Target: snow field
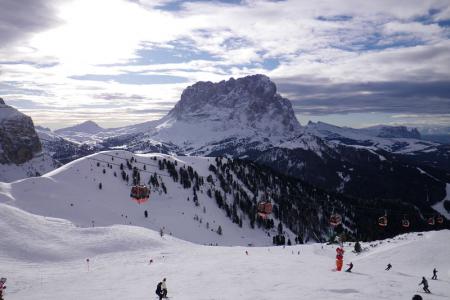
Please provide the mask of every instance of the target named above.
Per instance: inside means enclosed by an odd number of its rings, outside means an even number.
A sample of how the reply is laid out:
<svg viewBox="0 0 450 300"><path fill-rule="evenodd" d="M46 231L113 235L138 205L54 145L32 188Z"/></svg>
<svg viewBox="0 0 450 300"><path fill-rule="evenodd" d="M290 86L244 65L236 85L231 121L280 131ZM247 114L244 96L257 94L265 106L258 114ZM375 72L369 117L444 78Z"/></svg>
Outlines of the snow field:
<svg viewBox="0 0 450 300"><path fill-rule="evenodd" d="M68 299L156 299L154 292L157 282L166 276L169 295L175 299L380 299L409 299L420 289L417 285L423 275L430 279L433 266L438 269L439 281L429 280L431 291L435 294L424 296L424 299L444 299L450 297L450 262L448 257L449 249L450 231L428 232L421 236L416 233L411 233L386 241L372 242L373 248L368 244L362 244L368 250L359 255L350 252L354 247L346 244L345 263L354 262L354 273L334 272L335 245L314 244L285 247L219 247L196 245L167 236L161 238L156 231L132 226L114 226L103 228L77 228L67 221L51 219L30 214L3 203L0 207L1 250L6 249L0 253L1 276L9 277L6 299ZM394 266L390 271L383 271L389 261ZM85 259L90 258L89 270Z"/></svg>

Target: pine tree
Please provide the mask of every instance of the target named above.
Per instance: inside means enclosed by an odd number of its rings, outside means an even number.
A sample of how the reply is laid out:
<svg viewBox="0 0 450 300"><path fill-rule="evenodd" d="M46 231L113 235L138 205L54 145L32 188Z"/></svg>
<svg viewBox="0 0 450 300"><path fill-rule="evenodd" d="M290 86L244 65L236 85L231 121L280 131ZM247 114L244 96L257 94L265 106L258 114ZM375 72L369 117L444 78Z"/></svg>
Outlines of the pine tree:
<svg viewBox="0 0 450 300"><path fill-rule="evenodd" d="M98 188L99 186L100 191L102 188L102 183L100 182Z"/></svg>
<svg viewBox="0 0 450 300"><path fill-rule="evenodd" d="M281 222L279 222L278 227L278 234L281 235L283 234L283 226Z"/></svg>
<svg viewBox="0 0 450 300"><path fill-rule="evenodd" d="M360 253L362 250L361 243L360 245L359 241L357 241L354 246L354 250L356 253Z"/></svg>
<svg viewBox="0 0 450 300"><path fill-rule="evenodd" d="M219 226L217 230L217 234L222 235L222 228L219 224Z"/></svg>

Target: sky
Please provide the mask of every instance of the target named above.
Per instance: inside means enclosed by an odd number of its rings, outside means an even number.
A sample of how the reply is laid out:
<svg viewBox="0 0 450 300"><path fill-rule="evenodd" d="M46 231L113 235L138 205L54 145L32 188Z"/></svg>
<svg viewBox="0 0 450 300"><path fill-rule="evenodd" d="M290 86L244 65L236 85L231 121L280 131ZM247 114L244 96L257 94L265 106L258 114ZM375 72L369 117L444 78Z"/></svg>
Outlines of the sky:
<svg viewBox="0 0 450 300"><path fill-rule="evenodd" d="M450 129L450 0L382 0L372 1L350 0L305 1L299 0L273 1L252 0L242 1L114 0L0 0L0 96L9 104L31 116L35 123L54 129L92 120L104 127L116 127L158 119L167 113L179 99L184 88L198 81L219 81L258 73L267 75L277 84L278 92L289 99L301 124L318 120L342 126L363 127L381 124Z"/></svg>

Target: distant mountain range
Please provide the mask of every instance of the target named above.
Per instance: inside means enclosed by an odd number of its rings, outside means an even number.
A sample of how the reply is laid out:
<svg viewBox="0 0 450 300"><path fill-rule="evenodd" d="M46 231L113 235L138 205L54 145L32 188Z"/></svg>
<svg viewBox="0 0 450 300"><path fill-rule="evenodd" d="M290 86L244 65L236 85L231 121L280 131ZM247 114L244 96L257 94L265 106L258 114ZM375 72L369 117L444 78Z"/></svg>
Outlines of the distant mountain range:
<svg viewBox="0 0 450 300"><path fill-rule="evenodd" d="M377 201L388 199L396 203L406 203L424 211L442 202L447 193L446 189L450 179L450 146L424 140L417 130L399 126L379 126L361 129L340 127L320 122L301 126L296 118L290 101L278 94L274 83L265 75L254 75L217 83L199 82L185 89L175 107L163 119L115 129L103 129L92 121L53 132L38 129L38 134L42 138L44 149L56 159L65 162L84 155L102 150L123 149L138 153L157 152L182 155L209 156L224 156L250 160L279 172L302 180L312 185L331 192L341 193L348 196Z"/></svg>

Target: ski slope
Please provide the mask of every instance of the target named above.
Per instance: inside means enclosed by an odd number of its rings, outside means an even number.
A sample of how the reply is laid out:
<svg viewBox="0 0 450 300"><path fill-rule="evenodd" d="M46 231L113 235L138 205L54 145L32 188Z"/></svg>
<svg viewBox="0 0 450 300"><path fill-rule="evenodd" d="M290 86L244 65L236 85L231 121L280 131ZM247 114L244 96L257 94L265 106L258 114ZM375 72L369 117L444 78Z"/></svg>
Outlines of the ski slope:
<svg viewBox="0 0 450 300"><path fill-rule="evenodd" d="M243 220L242 229L227 217L225 211L218 207L215 200L206 196L206 177L212 173L208 170L209 165L214 162L214 158L172 156L160 154L148 154L138 155L125 151L105 151L82 158L65 165L40 177L23 179L9 184L0 184L0 203L4 202L32 213L50 217L66 219L81 227L108 226L117 224L141 226L158 231L162 228L166 234L199 244L238 245L272 245L272 238L262 229L251 229L248 218ZM160 181L167 186L167 194L160 188L153 188L150 200L140 205L130 199L131 179L129 184L122 180L120 173L120 163L126 165L124 169L128 172L125 159L130 159L133 155L138 161L137 165L142 171L145 163L147 172L141 172L141 183L147 183L152 172L157 172ZM190 166L205 178L205 185L197 192L200 206L194 205L192 188L184 189L179 182L175 183L168 175L167 170L159 170L157 162L153 158L177 161L178 166ZM216 231L220 224L223 234L219 235ZM149 218L144 217L144 210L149 212ZM293 240L294 234L287 232ZM98 189L101 182L103 189Z"/></svg>
<svg viewBox="0 0 450 300"><path fill-rule="evenodd" d="M422 276L429 278L434 267L439 271L437 281L429 280L432 295L421 295L426 299L445 299L450 297L450 231L405 234L394 239L362 245L368 249L358 256L352 253L353 245L346 244L345 263L354 262L354 273L332 272L334 266L335 246L331 245L315 244L280 247L217 247L192 244L166 235L161 238L157 232L145 228L123 225L89 228L80 228L65 220L38 216L6 204L0 204L0 257L1 275L8 278L5 300L32 299L94 299L98 300L121 299L158 299L154 293L157 282L166 277L170 297L174 299L400 299L410 299L419 289L418 284ZM394 266L391 271L383 271L388 262ZM90 259L88 270L86 258Z"/></svg>

